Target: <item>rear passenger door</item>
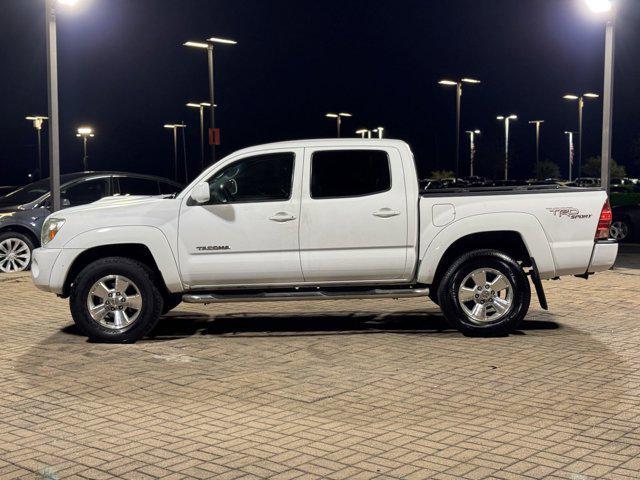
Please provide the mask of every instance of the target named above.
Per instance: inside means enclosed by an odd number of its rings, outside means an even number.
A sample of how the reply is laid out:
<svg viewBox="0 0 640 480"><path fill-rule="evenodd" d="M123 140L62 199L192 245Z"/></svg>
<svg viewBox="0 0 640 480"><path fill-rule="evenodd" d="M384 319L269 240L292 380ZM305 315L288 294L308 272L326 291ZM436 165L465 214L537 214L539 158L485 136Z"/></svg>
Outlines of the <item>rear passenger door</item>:
<svg viewBox="0 0 640 480"><path fill-rule="evenodd" d="M407 199L400 153L395 148L379 148L357 149L342 148L322 149L306 148L305 158L300 231L300 243L302 270L306 282L330 283L371 281L376 282L390 282L403 280L408 248Z"/></svg>

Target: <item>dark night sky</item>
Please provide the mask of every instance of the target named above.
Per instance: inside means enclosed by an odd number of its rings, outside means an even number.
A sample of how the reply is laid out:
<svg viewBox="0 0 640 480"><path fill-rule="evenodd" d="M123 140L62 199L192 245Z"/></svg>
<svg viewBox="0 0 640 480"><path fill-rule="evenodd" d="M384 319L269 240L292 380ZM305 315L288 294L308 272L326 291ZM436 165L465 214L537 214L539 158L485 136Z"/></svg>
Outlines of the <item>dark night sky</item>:
<svg viewBox="0 0 640 480"><path fill-rule="evenodd" d="M436 84L441 77L476 76L483 85L467 88L463 95L463 128L479 128L484 132L478 145L480 173L489 175L502 167L499 158L503 131L494 116L514 112L521 118L512 129L513 174L522 178L531 174L534 155L534 132L527 120L544 118L542 154L566 168L566 141L563 131L577 128L577 105L560 98L568 92L602 91L604 24L587 14L580 0L80 0L81 6L58 14L62 170L68 172L81 169L81 147L74 130L83 123L96 127L96 137L90 146L90 162L93 169L115 169L170 175L171 142L163 123L183 120L188 124L187 145L192 177L199 159L197 111L185 108L186 101L207 99L206 53L180 46L185 40L200 40L212 35L237 39L238 46L217 48L216 75L217 124L222 130L222 154L248 145L279 140L334 136L334 124L323 117L325 111L346 110L355 115L342 126L347 134L363 126L384 125L390 137L407 140L413 148L422 176L435 169L453 168L454 91ZM35 134L25 115L46 112L44 0L1 0L0 23L0 184L24 182L35 161ZM617 30L614 159L629 164L631 139L640 133L638 85L640 80L640 1L624 0ZM601 101L586 104L584 157L600 153ZM466 167L469 147L464 139L461 158Z"/></svg>

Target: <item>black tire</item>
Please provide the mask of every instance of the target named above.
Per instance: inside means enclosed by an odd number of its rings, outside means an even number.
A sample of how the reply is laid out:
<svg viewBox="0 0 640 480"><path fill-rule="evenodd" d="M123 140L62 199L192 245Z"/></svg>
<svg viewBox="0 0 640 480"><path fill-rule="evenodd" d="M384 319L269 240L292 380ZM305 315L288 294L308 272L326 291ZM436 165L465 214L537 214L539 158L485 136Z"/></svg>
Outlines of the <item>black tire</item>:
<svg viewBox="0 0 640 480"><path fill-rule="evenodd" d="M182 293L169 293L164 296L164 302L162 312L161 314L164 315L175 308L182 303Z"/></svg>
<svg viewBox="0 0 640 480"><path fill-rule="evenodd" d="M35 247L33 242L30 237L21 233L12 231L8 231L6 232L0 233L0 243L10 239L15 239L25 243L29 250L28 262L26 266L20 270L15 271L27 271L30 269L32 260L32 253Z"/></svg>
<svg viewBox="0 0 640 480"><path fill-rule="evenodd" d="M163 296L155 285L153 272L145 264L126 257L108 257L93 262L84 268L76 277L70 297L70 307L73 319L80 330L91 339L95 341L118 343L132 343L144 337L152 330L159 320L163 307ZM141 301L138 317L128 327L119 329L105 327L91 317L87 303L91 287L100 279L110 275L122 275L131 280L139 290Z"/></svg>
<svg viewBox="0 0 640 480"><path fill-rule="evenodd" d="M531 291L529 281L521 266L512 258L501 252L493 250L476 250L463 255L448 268L440 283L438 290L439 303L444 314L451 325L465 334L472 335L491 335L507 333L516 329L525 316L529 308L531 296ZM460 302L458 296L462 283L470 274L479 269L488 269L496 271L505 276L512 288L511 304L504 315L500 317L495 309L489 302L494 302L494 297L487 301L486 307L496 316L496 320L492 321L488 319L481 321L474 320L471 316L466 313L463 304L474 306L475 298L467 302ZM489 288L485 295L489 295L493 291ZM488 284L489 276L485 275ZM480 296L479 301L485 302Z"/></svg>

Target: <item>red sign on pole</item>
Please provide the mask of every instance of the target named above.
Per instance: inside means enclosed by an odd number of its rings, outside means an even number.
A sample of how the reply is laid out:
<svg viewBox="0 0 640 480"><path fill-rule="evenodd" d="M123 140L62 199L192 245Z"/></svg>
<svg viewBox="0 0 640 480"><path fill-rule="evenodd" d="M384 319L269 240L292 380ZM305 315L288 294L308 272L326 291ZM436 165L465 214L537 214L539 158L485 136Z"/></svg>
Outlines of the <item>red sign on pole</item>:
<svg viewBox="0 0 640 480"><path fill-rule="evenodd" d="M220 139L220 129L218 128L213 129L209 128L209 145L214 145L218 146L221 144Z"/></svg>

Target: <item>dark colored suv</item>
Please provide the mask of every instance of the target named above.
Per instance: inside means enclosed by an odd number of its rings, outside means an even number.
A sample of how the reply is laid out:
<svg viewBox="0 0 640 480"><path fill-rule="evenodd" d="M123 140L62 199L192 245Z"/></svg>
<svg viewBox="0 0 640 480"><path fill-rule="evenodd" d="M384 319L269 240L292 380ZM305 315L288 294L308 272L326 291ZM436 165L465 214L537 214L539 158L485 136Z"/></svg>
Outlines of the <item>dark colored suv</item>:
<svg viewBox="0 0 640 480"><path fill-rule="evenodd" d="M0 273L18 272L29 268L31 261L31 251L40 245L40 232L45 218L50 214L49 179L43 179L15 190L0 198ZM61 200L63 208L91 203L107 196L120 195L154 195L173 194L183 189L180 184L161 177L121 172L83 172L61 175Z"/></svg>

